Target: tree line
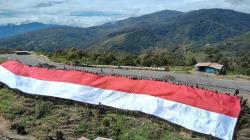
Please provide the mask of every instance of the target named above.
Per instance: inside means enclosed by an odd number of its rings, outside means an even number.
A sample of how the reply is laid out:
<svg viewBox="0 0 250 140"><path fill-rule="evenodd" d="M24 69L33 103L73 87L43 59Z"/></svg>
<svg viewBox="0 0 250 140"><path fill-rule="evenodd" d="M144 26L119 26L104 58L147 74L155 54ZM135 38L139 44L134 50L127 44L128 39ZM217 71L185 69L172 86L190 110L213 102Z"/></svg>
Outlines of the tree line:
<svg viewBox="0 0 250 140"><path fill-rule="evenodd" d="M243 52L232 55L233 54L227 55L222 49L222 51L217 48L213 46L205 46L201 48L195 48L186 46L186 47L171 48L165 49L156 49L152 51L146 51L142 53L137 54L126 52L111 51L107 52L89 52L82 50L74 48L67 49L61 50L56 50L55 52L51 52L43 53L48 56L52 60L64 63L76 65L110 65L135 66L158 67L183 66L194 66L198 62L211 62L223 64L228 72L236 74L250 75L250 57L249 59L250 54L247 52Z"/></svg>

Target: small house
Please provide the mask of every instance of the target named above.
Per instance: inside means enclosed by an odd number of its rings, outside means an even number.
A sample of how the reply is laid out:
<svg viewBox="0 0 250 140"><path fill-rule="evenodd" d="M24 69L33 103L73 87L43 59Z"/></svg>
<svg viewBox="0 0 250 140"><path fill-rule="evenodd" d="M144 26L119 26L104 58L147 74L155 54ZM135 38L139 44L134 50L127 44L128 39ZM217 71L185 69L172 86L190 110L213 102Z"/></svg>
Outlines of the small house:
<svg viewBox="0 0 250 140"><path fill-rule="evenodd" d="M29 55L32 54L28 51L15 51L16 55Z"/></svg>
<svg viewBox="0 0 250 140"><path fill-rule="evenodd" d="M209 73L212 73L219 74L223 73L224 69L224 66L220 64L216 63L208 62L204 63L198 63L195 65L195 69L198 71Z"/></svg>

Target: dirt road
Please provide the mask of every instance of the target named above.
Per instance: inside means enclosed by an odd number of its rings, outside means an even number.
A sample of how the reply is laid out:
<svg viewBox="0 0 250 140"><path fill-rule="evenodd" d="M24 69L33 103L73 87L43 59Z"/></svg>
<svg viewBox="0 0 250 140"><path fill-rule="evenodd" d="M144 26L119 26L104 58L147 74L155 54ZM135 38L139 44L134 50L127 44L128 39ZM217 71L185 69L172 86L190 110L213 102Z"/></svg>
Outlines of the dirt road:
<svg viewBox="0 0 250 140"><path fill-rule="evenodd" d="M53 62L52 62L44 57L42 57L34 55L20 55L10 54L6 54L4 55L0 55L0 59L3 58L15 59L27 64L35 66L42 63L46 63L54 65L58 68L64 68L71 69L84 70L92 72L95 72L107 74L116 74L128 76L134 76L151 79L150 78L166 79L173 82L177 82L191 84L197 84L201 87L203 87L221 92L234 93L235 90L238 89L240 90L240 96L242 96L245 98L250 100L250 81L248 80L235 80L215 78L208 77L205 75L200 73L194 74L178 74L170 72L159 71L137 70L114 69L112 68L105 68L83 67L78 67L61 64Z"/></svg>

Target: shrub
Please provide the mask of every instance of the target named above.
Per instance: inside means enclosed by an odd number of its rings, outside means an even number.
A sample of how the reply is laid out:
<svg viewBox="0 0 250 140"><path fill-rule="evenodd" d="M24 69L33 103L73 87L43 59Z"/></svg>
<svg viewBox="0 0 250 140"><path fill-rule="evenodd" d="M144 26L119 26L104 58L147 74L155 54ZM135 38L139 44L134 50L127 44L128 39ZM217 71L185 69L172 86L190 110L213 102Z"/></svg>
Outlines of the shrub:
<svg viewBox="0 0 250 140"><path fill-rule="evenodd" d="M104 127L99 127L97 130L96 135L99 136L105 136L103 137L107 136L108 133L106 128Z"/></svg>
<svg viewBox="0 0 250 140"><path fill-rule="evenodd" d="M84 123L80 123L76 128L75 130L75 134L80 135L84 134L83 133L87 131L88 125Z"/></svg>
<svg viewBox="0 0 250 140"><path fill-rule="evenodd" d="M51 105L49 103L42 101L40 101L36 104L35 108L36 116L37 119L39 119L43 117L44 117L47 113L48 115L51 110Z"/></svg>
<svg viewBox="0 0 250 140"><path fill-rule="evenodd" d="M110 122L108 118L104 118L102 122L103 126L105 127L109 127L110 126Z"/></svg>

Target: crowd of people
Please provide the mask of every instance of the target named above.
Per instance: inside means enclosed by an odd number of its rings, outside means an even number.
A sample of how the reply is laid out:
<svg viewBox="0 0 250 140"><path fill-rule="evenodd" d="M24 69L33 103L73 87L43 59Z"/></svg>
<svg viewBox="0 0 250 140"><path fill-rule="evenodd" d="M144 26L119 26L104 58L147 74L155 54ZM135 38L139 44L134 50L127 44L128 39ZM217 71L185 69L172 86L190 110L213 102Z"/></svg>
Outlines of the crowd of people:
<svg viewBox="0 0 250 140"><path fill-rule="evenodd" d="M163 77L165 78L157 78L149 77L151 78L139 76L123 75L117 73L113 73L113 70L112 73L105 73L101 67L100 70L101 71L96 72L85 70L63 66L64 67L60 69L53 65L48 64L44 63L46 64L38 64L37 67L51 69L58 70L73 71L71 70L76 71L93 74L103 77L101 76L113 76L127 78L133 80L149 80L165 82L171 83L176 85L187 86L193 88L198 88L200 89L213 91L214 93L221 94L225 94L229 96L239 96L240 97L241 101L241 106L243 107L247 105L248 101L248 99L245 99L241 96L238 95L240 94L240 90L239 89L235 89L234 93L225 93L219 92L216 90L211 90L199 85L200 84L191 84L178 81L175 81L171 78ZM17 60L15 60L13 61L18 61L19 63L23 63ZM31 67L33 66L29 65L27 65Z"/></svg>
<svg viewBox="0 0 250 140"><path fill-rule="evenodd" d="M94 74L100 76L113 76L127 78L133 80L152 80L157 81L166 82L178 85L186 86L194 88L197 88L205 90L209 90L207 88L200 86L197 84L190 84L178 81L173 81L170 77L169 79L165 77L163 78L155 78L151 77L151 78L139 76L123 75L116 73L104 73L102 68L101 67L99 72L93 72L86 70L81 70L74 68L76 69L71 68L67 68L65 65L62 69L59 69L50 65L49 68L47 64L41 65L43 64L39 64L39 67L51 69L64 70L70 71L72 70L81 72ZM239 96L240 97L241 101L241 105L242 107L247 105L248 101L248 99L245 99L241 96L238 95L240 94L240 90L239 89L235 89L234 93L225 93L219 92L216 90L210 90L218 94L225 94L229 96Z"/></svg>

